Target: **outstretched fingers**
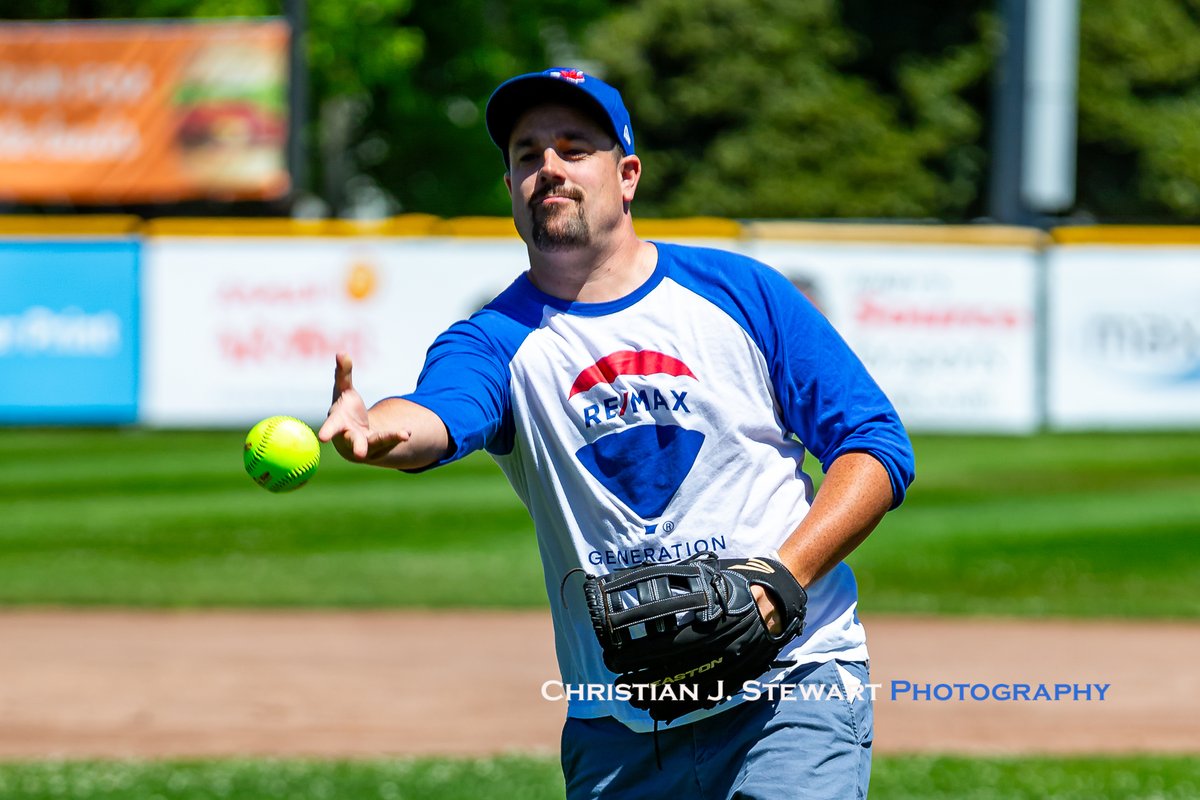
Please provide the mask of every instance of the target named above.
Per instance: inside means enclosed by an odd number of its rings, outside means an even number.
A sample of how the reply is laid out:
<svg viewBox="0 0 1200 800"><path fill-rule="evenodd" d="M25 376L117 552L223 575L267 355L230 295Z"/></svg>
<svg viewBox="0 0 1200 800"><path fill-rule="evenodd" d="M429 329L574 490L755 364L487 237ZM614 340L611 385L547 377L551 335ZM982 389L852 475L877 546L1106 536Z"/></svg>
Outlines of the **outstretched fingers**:
<svg viewBox="0 0 1200 800"><path fill-rule="evenodd" d="M369 419L365 403L352 385L352 360L347 353L338 353L336 357L332 404L325 421L318 432L318 439L324 442L333 442L342 455L352 454L360 458L365 458L368 447Z"/></svg>
<svg viewBox="0 0 1200 800"><path fill-rule="evenodd" d="M399 445L410 440L412 436L411 430L382 430L374 427L371 415L358 391L354 389L352 378L353 363L347 353L338 353L336 357L333 393L333 401L325 421L318 432L318 439L332 444L343 458L356 462L371 462L385 457ZM379 425L381 420L375 419L374 424Z"/></svg>
<svg viewBox="0 0 1200 800"><path fill-rule="evenodd" d="M335 370L332 403L336 403L340 396L345 392L354 389L352 377L353 364L351 356L347 353L340 352L335 355Z"/></svg>
<svg viewBox="0 0 1200 800"><path fill-rule="evenodd" d="M411 438L411 431L378 431L363 427L351 427L338 434L339 439L334 440L335 447L349 460L360 462L374 461L390 453L395 447Z"/></svg>
<svg viewBox="0 0 1200 800"><path fill-rule="evenodd" d="M409 441L411 435L411 431L372 431L368 434L367 441L366 458L374 459L387 454L400 444Z"/></svg>

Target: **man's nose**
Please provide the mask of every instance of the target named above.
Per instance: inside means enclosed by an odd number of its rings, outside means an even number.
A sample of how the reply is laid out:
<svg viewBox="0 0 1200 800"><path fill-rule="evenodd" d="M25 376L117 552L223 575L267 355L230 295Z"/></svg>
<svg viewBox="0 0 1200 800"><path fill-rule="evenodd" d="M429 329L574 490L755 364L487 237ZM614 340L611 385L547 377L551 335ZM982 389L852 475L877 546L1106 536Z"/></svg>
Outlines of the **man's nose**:
<svg viewBox="0 0 1200 800"><path fill-rule="evenodd" d="M555 179L565 177L565 160L561 158L555 148L549 147L544 150L542 163L539 172L542 176L548 179Z"/></svg>

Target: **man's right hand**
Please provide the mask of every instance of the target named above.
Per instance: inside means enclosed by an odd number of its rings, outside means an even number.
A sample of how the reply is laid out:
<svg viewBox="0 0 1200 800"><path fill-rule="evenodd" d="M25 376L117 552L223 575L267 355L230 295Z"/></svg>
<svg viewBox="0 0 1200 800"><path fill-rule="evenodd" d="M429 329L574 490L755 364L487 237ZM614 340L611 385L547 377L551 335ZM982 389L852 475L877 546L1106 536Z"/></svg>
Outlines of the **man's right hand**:
<svg viewBox="0 0 1200 800"><path fill-rule="evenodd" d="M337 353L336 360L332 404L326 420L318 432L319 441L331 442L339 454L348 461L363 463L375 461L391 452L398 444L408 441L412 431L381 431L373 429L369 412L361 396L353 386L352 373L353 365L351 357L345 353Z"/></svg>

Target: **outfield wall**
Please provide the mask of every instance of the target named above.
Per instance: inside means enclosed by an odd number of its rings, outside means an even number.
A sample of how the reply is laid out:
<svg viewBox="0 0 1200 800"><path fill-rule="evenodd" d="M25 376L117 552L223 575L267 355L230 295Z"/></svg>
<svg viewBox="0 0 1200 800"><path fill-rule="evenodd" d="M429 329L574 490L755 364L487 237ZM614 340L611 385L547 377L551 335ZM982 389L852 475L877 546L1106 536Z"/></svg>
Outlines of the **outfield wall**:
<svg viewBox="0 0 1200 800"><path fill-rule="evenodd" d="M348 349L356 358L356 383L368 400L411 390L430 340L449 324L472 313L526 268L525 250L507 219L440 219L415 215L374 222L220 219L139 221L128 218L0 218L0 423L131 423L178 427L244 426L268 414L286 413L317 421L328 405L334 352ZM978 226L845 225L699 219L637 222L644 238L720 247L752 255L779 269L825 313L864 360L914 431L1025 433L1047 426L1063 429L1191 426L1200 423L1200 229L1066 228L1049 235L1033 229Z"/></svg>
<svg viewBox="0 0 1200 800"><path fill-rule="evenodd" d="M1055 231L1055 245L1045 251L1047 314L1047 424L1059 429L1136 428L1176 428L1200 425L1200 228L1072 228Z"/></svg>
<svg viewBox="0 0 1200 800"><path fill-rule="evenodd" d="M759 222L749 227L748 253L784 272L828 316L890 396L911 430L1029 432L1039 427L1037 368L1037 274L1039 233L1024 230L992 229L989 237L979 237L974 229L941 229L934 233L882 227L838 240L820 227Z"/></svg>
<svg viewBox="0 0 1200 800"><path fill-rule="evenodd" d="M136 421L140 360L139 333L139 262L142 243L127 235L31 235L0 237L0 421L33 424L85 423L130 423Z"/></svg>

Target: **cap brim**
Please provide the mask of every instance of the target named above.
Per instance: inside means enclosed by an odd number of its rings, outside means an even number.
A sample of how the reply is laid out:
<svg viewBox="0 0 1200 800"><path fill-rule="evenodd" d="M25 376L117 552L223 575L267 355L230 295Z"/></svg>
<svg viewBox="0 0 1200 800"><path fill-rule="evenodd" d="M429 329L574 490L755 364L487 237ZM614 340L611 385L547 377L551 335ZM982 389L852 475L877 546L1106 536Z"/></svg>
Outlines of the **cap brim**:
<svg viewBox="0 0 1200 800"><path fill-rule="evenodd" d="M563 104L581 108L596 118L610 134L617 138L619 133L612 129L612 121L606 108L585 89L561 79L548 77L539 73L512 79L499 87L490 99L485 111L485 120L489 135L504 154L506 163L508 159L508 147L512 132L520 118L526 111L538 105L551 104Z"/></svg>

